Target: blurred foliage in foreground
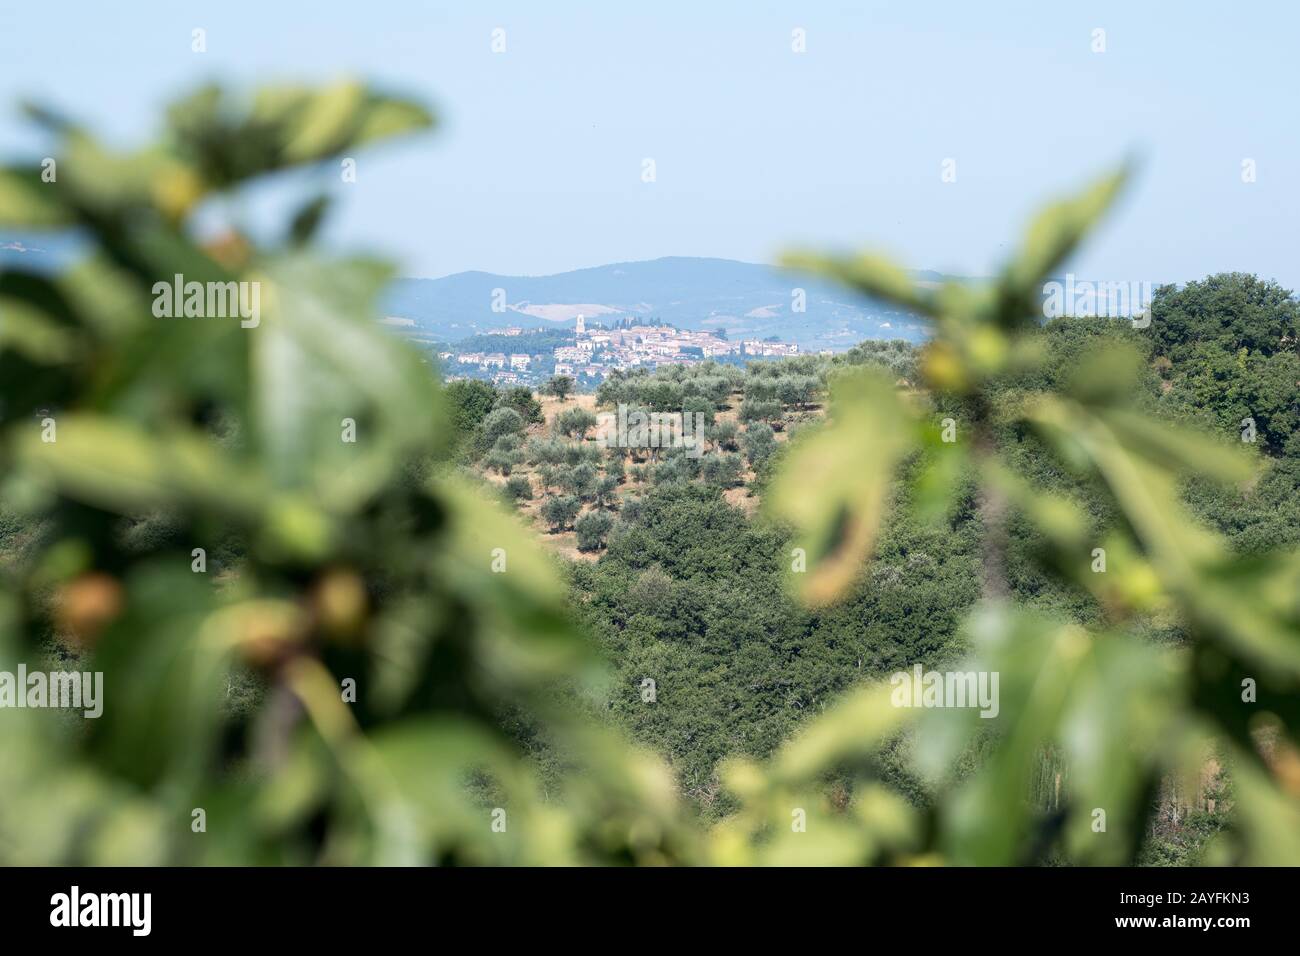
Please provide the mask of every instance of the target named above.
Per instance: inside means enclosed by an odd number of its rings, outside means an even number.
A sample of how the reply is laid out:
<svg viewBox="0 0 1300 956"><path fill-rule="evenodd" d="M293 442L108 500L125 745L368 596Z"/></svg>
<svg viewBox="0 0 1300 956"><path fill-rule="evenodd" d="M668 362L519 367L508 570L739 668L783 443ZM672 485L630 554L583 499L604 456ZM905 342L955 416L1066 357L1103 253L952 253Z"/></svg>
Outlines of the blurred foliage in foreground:
<svg viewBox="0 0 1300 956"><path fill-rule="evenodd" d="M64 656L64 667L105 672L104 716L84 721L50 710L0 710L0 860L11 863L1007 863L1032 859L1045 840L1058 839L1082 863L1132 860L1159 782L1201 769L1211 749L1231 762L1239 828L1227 852L1243 863L1300 863L1300 761L1295 751L1300 679L1299 557L1237 559L1179 505L1179 482L1192 475L1244 482L1251 466L1218 443L1160 425L1126 405L1135 363L1115 350L1082 358L1068 395L1006 387L1033 377L1039 290L1120 188L1118 177L1043 213L996 285L915 288L902 270L871 257L797 260L932 318L935 336L920 371L927 392L952 398L959 441L948 443L923 403L858 369L836 377L830 423L800 438L773 480L767 505L801 534L811 565L793 584L813 608L838 599L866 561L903 461L917 512L937 521L972 479L979 484L986 599L968 624L980 668L1001 672L1000 714L893 708L888 685L854 692L763 763L731 760L722 775L741 810L707 831L688 821L667 768L581 716L583 691L599 679L598 659L567 622L560 576L509 515L438 464L453 450L439 390L418 354L372 321L388 270L372 261L323 259L311 245L328 200L309 200L278 242L258 246L236 230L200 241L199 213L258 177L295 166L336 164L361 145L430 126L422 108L348 84L322 90L271 89L241 103L209 89L174 107L158 144L121 156L52 114L35 113L63 142L53 183L36 166L0 171L0 226L77 230L93 254L59 276L0 272L0 502L22 522L21 557L0 567L0 671ZM1032 521L1046 543L1042 568L1097 594L1109 622L1101 633L1015 610L1005 602L1006 526L1013 516ZM1000 458L996 434L1004 428L1032 430L1114 505L1103 528L1068 495L1032 486ZM189 282L259 281L262 321L246 330L236 318L154 318L151 289L179 273ZM939 803L920 810L877 781L880 747L911 731L919 770L939 783ZM1069 796L1046 817L1030 797L1046 747L1069 769ZM1155 613L1182 615L1193 640L1175 652L1133 637L1130 623ZM855 777L850 800L828 797L829 775ZM559 755L542 778L530 750ZM1107 549L1107 573L1091 573L1094 548ZM1258 703L1242 703L1245 678L1258 683ZM205 549L207 571L194 572L194 548Z"/></svg>
<svg viewBox="0 0 1300 956"><path fill-rule="evenodd" d="M439 387L421 356L375 323L374 303L391 273L374 261L324 259L309 247L327 200L307 202L277 244L259 248L234 230L201 243L192 226L202 203L279 169L320 163L331 177L359 145L431 126L431 116L414 104L346 84L324 90L267 89L245 104L208 89L174 106L160 143L131 156L109 153L85 132L49 119L63 140L55 182L43 182L40 167L7 169L0 179L0 224L77 230L93 245L91 257L54 278L9 270L0 276L0 468L5 506L35 530L0 597L0 668L36 667L50 638L85 649L71 667L105 672L104 715L69 724L58 711L0 710L6 759L0 763L0 858L7 862L174 863L491 863L652 862L690 858L674 815L667 771L555 707L554 681L594 674L593 657L565 620L562 583L548 561L497 503L434 468L447 439ZM188 282L258 281L263 315L254 329L233 318L155 318L150 290L178 273ZM564 752L572 770L560 797L547 800L504 727L522 722ZM194 808L206 811L206 833L192 832ZM192 571L196 547L206 551L206 573ZM344 702L343 681L355 681L356 703ZM56 427L54 442L41 440L47 419Z"/></svg>
<svg viewBox="0 0 1300 956"><path fill-rule="evenodd" d="M794 448L768 499L775 513L795 524L815 565L795 585L814 605L840 595L871 550L889 485L904 458L915 459L909 497L919 517L939 521L973 480L983 532L984 599L967 624L976 656L969 667L1001 673L1001 712L997 719L983 722L974 711L893 711L894 722L911 718L918 766L944 793L935 813L935 847L945 860L969 865L1031 861L1054 844L1073 862L1116 864L1135 859L1161 788L1181 780L1194 782L1224 762L1230 769L1235 829L1213 848L1213 862L1300 865L1300 553L1235 555L1226 540L1194 519L1181 494L1190 480L1245 486L1256 478L1258 460L1244 454L1237 426L1213 438L1160 419L1140 397L1142 355L1116 335L1085 342L1059 391L1037 389L1047 352L1039 328L1043 286L1112 202L1127 178L1123 171L1038 214L1016 255L991 285L914 286L903 269L872 254L853 257L790 256L789 264L822 272L929 317L935 331L919 369L929 396L942 396L946 416L866 375L844 376L833 389L831 425ZM1015 609L1007 600L1011 522L1028 523L1041 571L1092 595L1105 615L1096 629ZM1047 485L1024 476L1013 448L1027 437L1054 457L1059 479ZM1025 798L1046 762L1068 771L1068 798L1036 802ZM1176 650L1146 640L1151 618L1175 619L1188 639ZM1294 353L1297 330L1255 325L1278 353ZM843 746L857 746L850 724L832 717L814 731ZM952 770L969 751L983 749L978 770L957 778ZM1133 324L1168 338L1168 295L1165 313ZM875 713L868 690L842 706ZM1295 317L1294 305L1261 311ZM809 485L824 490L814 499L803 492Z"/></svg>

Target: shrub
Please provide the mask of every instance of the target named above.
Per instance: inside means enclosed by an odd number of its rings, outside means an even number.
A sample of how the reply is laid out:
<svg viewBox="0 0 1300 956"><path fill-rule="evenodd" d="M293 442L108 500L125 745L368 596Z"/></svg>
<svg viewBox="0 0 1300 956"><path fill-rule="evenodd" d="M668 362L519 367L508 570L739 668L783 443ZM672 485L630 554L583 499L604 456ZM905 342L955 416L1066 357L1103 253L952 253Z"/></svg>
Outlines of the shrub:
<svg viewBox="0 0 1300 956"><path fill-rule="evenodd" d="M496 407L508 407L514 409L527 424L539 424L543 422L543 417L540 404L534 397L530 388L523 386L516 386L503 391L496 399Z"/></svg>
<svg viewBox="0 0 1300 956"><path fill-rule="evenodd" d="M548 523L552 532L562 531L573 522L582 507L578 498L571 496L553 496L545 499L540 510L541 515Z"/></svg>
<svg viewBox="0 0 1300 956"><path fill-rule="evenodd" d="M780 401L762 400L755 400L747 397L742 403L739 412L739 417L742 422L748 423L756 421L773 422L779 420L782 414L782 407Z"/></svg>
<svg viewBox="0 0 1300 956"><path fill-rule="evenodd" d="M482 432L489 448L502 436L523 432L525 425L523 417L512 408L497 408L490 412L482 422Z"/></svg>
<svg viewBox="0 0 1300 956"><path fill-rule="evenodd" d="M520 500L530 500L533 496L532 484L528 477L521 475L513 475L507 481L505 487L507 494L511 499Z"/></svg>
<svg viewBox="0 0 1300 956"><path fill-rule="evenodd" d="M559 413L554 419L553 426L556 433L580 440L585 439L587 431L596 426L597 422L596 416L586 409L575 407Z"/></svg>
<svg viewBox="0 0 1300 956"><path fill-rule="evenodd" d="M542 394L555 397L562 403L568 395L573 393L575 386L574 378L567 375L554 375L541 388Z"/></svg>
<svg viewBox="0 0 1300 956"><path fill-rule="evenodd" d="M739 483L739 479L742 469L741 457L732 453L716 452L704 456L701 460L701 474L705 482L729 489Z"/></svg>
<svg viewBox="0 0 1300 956"><path fill-rule="evenodd" d="M691 417L695 414L703 414L706 427L712 425L715 419L715 408L714 403L711 399L701 396L689 396L683 402L682 409L684 422L689 423L695 420ZM690 431L691 427L688 423L686 430Z"/></svg>
<svg viewBox="0 0 1300 956"><path fill-rule="evenodd" d="M578 518L574 525L579 550L584 551L596 550L604 546L610 530L613 526L613 518L605 511L591 511Z"/></svg>
<svg viewBox="0 0 1300 956"><path fill-rule="evenodd" d="M584 463L575 466L567 470L560 479L560 483L564 490L573 495L583 498L587 497L594 486L597 474L595 470L591 465Z"/></svg>
<svg viewBox="0 0 1300 956"><path fill-rule="evenodd" d="M770 459L777 449L777 445L772 428L765 423L757 422L748 427L742 439L745 453L753 468L757 471Z"/></svg>
<svg viewBox="0 0 1300 956"><path fill-rule="evenodd" d="M739 429L737 423L731 420L719 422L706 431L706 438L717 447L729 451L737 450L737 437Z"/></svg>
<svg viewBox="0 0 1300 956"><path fill-rule="evenodd" d="M529 463L555 465L564 462L567 446L564 442L553 439L547 439L533 438L528 441L525 451Z"/></svg>
<svg viewBox="0 0 1300 956"><path fill-rule="evenodd" d="M600 507L611 507L616 499L618 482L616 478L607 475L596 479L591 491L592 500Z"/></svg>
<svg viewBox="0 0 1300 956"><path fill-rule="evenodd" d="M496 471L504 476L509 476L514 467L522 462L522 455L517 452L507 452L495 447L484 457L484 464L488 469Z"/></svg>

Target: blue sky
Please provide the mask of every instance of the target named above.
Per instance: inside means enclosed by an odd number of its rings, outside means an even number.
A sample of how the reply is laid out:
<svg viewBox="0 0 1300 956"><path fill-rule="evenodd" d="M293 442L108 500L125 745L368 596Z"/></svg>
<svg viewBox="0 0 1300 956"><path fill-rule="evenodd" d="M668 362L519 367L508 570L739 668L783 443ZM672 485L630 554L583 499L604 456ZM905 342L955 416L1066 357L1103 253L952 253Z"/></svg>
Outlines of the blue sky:
<svg viewBox="0 0 1300 956"><path fill-rule="evenodd" d="M411 275L436 276L473 268L513 274L542 274L610 262L686 254L768 262L790 244L888 249L909 265L975 275L992 272L1033 207L1134 152L1143 165L1123 206L1072 267L1080 276L1131 281L1184 281L1222 270L1246 270L1300 288L1295 232L1300 216L1300 128L1293 103L1300 75L1295 48L1300 6L1280 3L1006 3L677 2L367 2L75 3L63 6L0 0L0 152L40 154L41 146L10 106L19 94L56 104L125 143L146 133L166 99L212 77L236 83L360 75L428 101L443 119L436 134L363 157L357 184L337 187L340 206L329 230L332 243L387 252ZM192 28L207 30L207 54L190 51ZM794 28L806 30L807 53L790 51ZM956 159L957 182L941 182L941 162ZM1245 157L1257 162L1257 182L1240 181ZM1106 53L1091 52L1093 29L1106 30ZM505 29L506 53L491 52L492 30ZM657 182L641 182L644 158L656 162Z"/></svg>

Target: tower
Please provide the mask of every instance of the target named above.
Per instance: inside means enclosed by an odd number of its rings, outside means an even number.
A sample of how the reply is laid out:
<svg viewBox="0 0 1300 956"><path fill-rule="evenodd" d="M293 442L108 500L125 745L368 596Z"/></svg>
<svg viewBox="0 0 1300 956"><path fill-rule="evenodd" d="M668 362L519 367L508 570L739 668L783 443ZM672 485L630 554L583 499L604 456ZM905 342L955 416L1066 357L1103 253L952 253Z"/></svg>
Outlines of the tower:
<svg viewBox="0 0 1300 956"><path fill-rule="evenodd" d="M576 328L575 330L577 335L581 335L585 333L585 319L582 314L578 314L576 321Z"/></svg>

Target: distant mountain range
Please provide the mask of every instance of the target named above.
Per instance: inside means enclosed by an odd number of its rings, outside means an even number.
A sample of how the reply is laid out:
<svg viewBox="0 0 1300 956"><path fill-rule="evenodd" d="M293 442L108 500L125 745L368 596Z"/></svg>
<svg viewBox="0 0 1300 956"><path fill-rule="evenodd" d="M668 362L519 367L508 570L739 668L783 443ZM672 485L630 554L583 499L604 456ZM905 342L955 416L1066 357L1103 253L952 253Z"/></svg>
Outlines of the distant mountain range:
<svg viewBox="0 0 1300 956"><path fill-rule="evenodd" d="M924 340L928 334L925 324L893 305L858 296L841 286L770 266L715 258L667 257L649 261L618 263L544 276L505 276L475 270L435 279L397 278L381 306L390 323L421 339L452 342L503 327L571 329L579 313L592 325L623 319L661 320L680 328L717 331L734 340L774 338L799 344L803 349L844 349L866 339ZM0 263L55 272L77 257L76 243L45 235L38 240L0 235ZM917 281L942 281L943 274L917 271ZM796 289L803 289L805 311L794 312Z"/></svg>
<svg viewBox="0 0 1300 956"><path fill-rule="evenodd" d="M589 325L631 318L662 320L680 328L724 332L730 339L760 339L774 336L807 349L846 348L865 339L901 338L916 342L928 336L924 324L894 306L858 296L843 287L770 266L713 258L666 257L650 261L619 263L539 277L507 276L475 271L434 279L397 279L384 305L387 316L411 321L425 337L451 342L504 326L571 328L578 313L584 315ZM803 289L805 311L794 312L795 289ZM940 281L941 274L916 273L919 280Z"/></svg>

